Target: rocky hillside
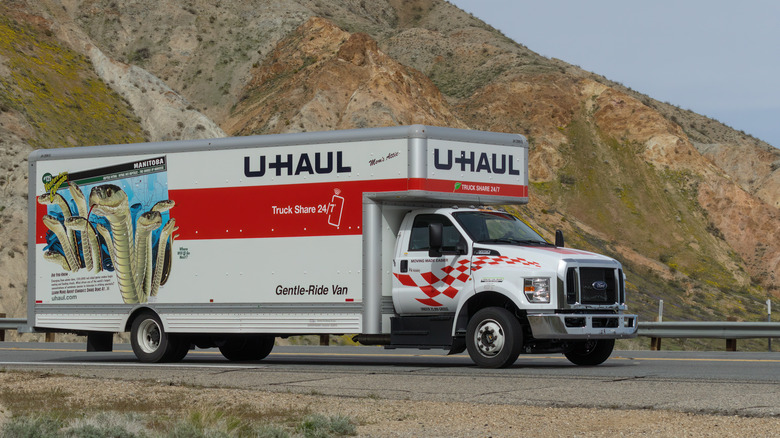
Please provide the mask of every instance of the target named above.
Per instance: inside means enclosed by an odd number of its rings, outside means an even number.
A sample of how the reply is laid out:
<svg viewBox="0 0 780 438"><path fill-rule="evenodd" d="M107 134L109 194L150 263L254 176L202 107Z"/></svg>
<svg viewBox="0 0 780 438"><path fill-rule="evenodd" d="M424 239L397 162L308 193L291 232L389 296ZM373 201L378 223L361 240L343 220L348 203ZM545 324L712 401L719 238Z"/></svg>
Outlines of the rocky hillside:
<svg viewBox="0 0 780 438"><path fill-rule="evenodd" d="M766 298L780 299L780 171L780 150L700 115L658 101L559 60L542 57L442 0L328 0L264 1L259 5L236 1L110 0L13 0L0 5L0 164L5 173L0 178L0 307L12 316L24 314L26 189L24 156L33 148L189 138L340 129L416 123L525 134L531 142L531 203L520 211L548 236L563 228L571 245L609 254L623 261L629 277L632 308L646 320L654 318L658 299L664 299L667 319L764 319Z"/></svg>

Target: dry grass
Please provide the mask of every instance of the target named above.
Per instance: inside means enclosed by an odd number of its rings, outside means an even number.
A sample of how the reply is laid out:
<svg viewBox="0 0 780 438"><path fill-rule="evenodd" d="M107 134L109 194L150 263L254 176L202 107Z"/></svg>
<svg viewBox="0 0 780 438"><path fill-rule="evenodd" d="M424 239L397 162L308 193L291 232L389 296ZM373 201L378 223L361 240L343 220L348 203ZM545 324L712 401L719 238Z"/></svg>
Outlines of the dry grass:
<svg viewBox="0 0 780 438"><path fill-rule="evenodd" d="M76 378L45 373L0 372L0 405L8 417L1 436L54 436L126 437L159 436L186 437L303 436L340 436L354 434L354 421L342 415L329 416L316 413L309 404L280 405L255 397L249 392L237 394L217 389L164 385L151 382L131 382Z"/></svg>

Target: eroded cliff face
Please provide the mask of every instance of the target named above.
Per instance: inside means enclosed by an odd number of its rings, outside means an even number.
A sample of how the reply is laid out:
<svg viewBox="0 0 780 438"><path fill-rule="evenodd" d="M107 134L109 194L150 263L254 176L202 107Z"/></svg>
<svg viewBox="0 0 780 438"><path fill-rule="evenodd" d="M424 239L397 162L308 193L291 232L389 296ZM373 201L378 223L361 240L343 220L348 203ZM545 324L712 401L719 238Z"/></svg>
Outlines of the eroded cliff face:
<svg viewBox="0 0 780 438"><path fill-rule="evenodd" d="M753 147L743 146L727 143L712 143L708 144L694 143L701 154L723 170L744 190L762 200L771 207L780 208L780 150L767 145L762 145Z"/></svg>
<svg viewBox="0 0 780 438"><path fill-rule="evenodd" d="M312 18L279 43L263 64L253 70L248 85L242 90L240 102L224 124L231 135L244 135L260 133L292 132L405 125L418 123L462 128L467 126L453 115L448 104L434 84L420 72L396 62L380 50L375 40L363 33L351 34L340 29L331 22L321 18Z"/></svg>
<svg viewBox="0 0 780 438"><path fill-rule="evenodd" d="M31 97L42 87L26 89L5 80L0 95L0 166L10 171L0 187L0 269L9 273L10 285L0 284L0 306L12 316L25 309L7 303L23 301L25 268L24 159L30 149L60 131L65 145L208 137L404 125L415 123L526 134L530 141L531 203L519 210L549 238L557 228L565 230L569 244L613 255L625 263L634 310L651 319L659 299L665 299L668 316L694 319L757 318L768 294L780 298L780 212L780 151L704 117L657 101L559 60L543 58L444 1L432 0L360 2L267 0L260 7L239 2L84 0L11 1L0 10L11 22L34 29L31 34L79 54L83 58L68 63L80 70L71 82L42 78L49 90L92 82L110 109L110 124L66 122L79 114L64 97L61 107L45 113L34 110ZM25 68L11 53L41 56L33 43L23 42L24 50L0 53L0 78L18 77Z"/></svg>

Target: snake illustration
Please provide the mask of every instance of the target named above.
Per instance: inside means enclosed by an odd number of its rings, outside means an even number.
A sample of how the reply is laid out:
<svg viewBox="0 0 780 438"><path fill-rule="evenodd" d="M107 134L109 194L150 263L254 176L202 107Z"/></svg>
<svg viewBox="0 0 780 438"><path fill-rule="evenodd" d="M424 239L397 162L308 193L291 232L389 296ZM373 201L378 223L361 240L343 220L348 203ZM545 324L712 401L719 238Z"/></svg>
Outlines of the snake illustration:
<svg viewBox="0 0 780 438"><path fill-rule="evenodd" d="M43 216L42 220L45 226L51 230L57 237L60 241L69 270L76 273L80 267L80 263L72 245L67 231L61 222L60 222L53 216L47 214Z"/></svg>
<svg viewBox="0 0 780 438"><path fill-rule="evenodd" d="M95 230L86 218L81 216L72 216L64 222L66 229L79 231L81 234L82 249L85 266L88 271L100 272L102 269L102 261L100 248Z"/></svg>
<svg viewBox="0 0 780 438"><path fill-rule="evenodd" d="M175 219L171 218L162 228L158 243L156 268L154 272L154 276L151 287L150 296L156 296L160 285L164 283L170 271L171 263L170 249L173 243L174 237L172 233L179 229L175 225ZM167 264L165 263L166 257L169 261ZM169 237L171 241L170 246L168 243ZM165 274L165 278L163 278L163 274Z"/></svg>
<svg viewBox="0 0 780 438"><path fill-rule="evenodd" d="M166 284L169 278L170 273L172 265L172 249L175 239L180 236L177 234L171 234L169 243L166 248L164 263L162 267L162 277L160 283L161 286ZM172 233L179 229L177 227L172 230Z"/></svg>
<svg viewBox="0 0 780 438"><path fill-rule="evenodd" d="M98 233L103 239L106 243L107 250L112 266L115 266L115 259L113 243L110 233L106 227L103 224L97 223L95 227Z"/></svg>
<svg viewBox="0 0 780 438"><path fill-rule="evenodd" d="M68 203L60 194L48 192L38 198L38 202L43 205L57 205L61 210L65 221L72 216L72 212ZM67 234L73 247L75 248L77 243L75 233L71 231L67 231Z"/></svg>
<svg viewBox="0 0 780 438"><path fill-rule="evenodd" d="M64 270L69 271L70 269L67 261L65 257L61 253L54 251L49 250L44 253L44 259L57 264L61 266Z"/></svg>
<svg viewBox="0 0 780 438"><path fill-rule="evenodd" d="M160 270L160 277L157 283L157 288L166 283L171 267L171 249L175 236L171 234L177 230L173 224L169 226L166 224L168 227L168 232L164 227L158 241L158 262L155 268ZM175 202L172 200L163 200L158 202L152 207L152 211L166 212L175 206ZM159 245L163 244L165 241L165 251L160 251ZM159 258L160 255L164 256L163 260ZM171 221L175 222L175 220L171 217ZM167 242L170 237L170 243ZM155 275L157 276L157 271L155 271Z"/></svg>
<svg viewBox="0 0 780 438"><path fill-rule="evenodd" d="M138 303L139 294L136 286L133 262L134 254L133 229L130 214L127 194L118 186L111 184L107 184L93 187L89 197L89 206L93 213L106 217L110 225L114 249L114 267L116 272L120 291L125 303Z"/></svg>
<svg viewBox="0 0 780 438"><path fill-rule="evenodd" d="M135 273L136 285L140 302L145 302L150 293L152 282L152 236L151 232L161 226L162 222L162 218L160 212L156 211L151 211L141 214L136 222L135 247Z"/></svg>
<svg viewBox="0 0 780 438"><path fill-rule="evenodd" d="M48 214L43 217L43 222L60 241L63 253L50 250L44 254L44 259L59 265L66 270L75 272L82 267L97 273L103 270L103 252L100 239L105 241L108 254L115 271L121 296L125 303L147 303L149 296L156 296L161 285L165 284L170 272L171 249L175 237L173 233L178 229L172 216L163 226L163 215L175 206L174 200L163 200L155 203L150 210L138 216L134 230L131 210L127 193L117 185L105 184L93 187L87 199L76 182L68 182L68 189L78 212L73 211L63 196L57 193L46 193L38 198L38 203L59 206L63 213L63 222ZM89 214L104 217L109 227L97 221L89 222ZM156 248L153 241L154 231L162 226ZM75 232L81 233L80 247ZM82 265L80 254L85 258ZM157 258L154 264L155 253Z"/></svg>
<svg viewBox="0 0 780 438"><path fill-rule="evenodd" d="M77 207L77 211L79 216L86 218L88 218L87 200L85 196L78 186L75 182L68 182L68 189Z"/></svg>
<svg viewBox="0 0 780 438"><path fill-rule="evenodd" d="M163 200L158 202L152 207L151 211L156 211L161 213L169 211L169 210L175 206L175 202L172 200Z"/></svg>

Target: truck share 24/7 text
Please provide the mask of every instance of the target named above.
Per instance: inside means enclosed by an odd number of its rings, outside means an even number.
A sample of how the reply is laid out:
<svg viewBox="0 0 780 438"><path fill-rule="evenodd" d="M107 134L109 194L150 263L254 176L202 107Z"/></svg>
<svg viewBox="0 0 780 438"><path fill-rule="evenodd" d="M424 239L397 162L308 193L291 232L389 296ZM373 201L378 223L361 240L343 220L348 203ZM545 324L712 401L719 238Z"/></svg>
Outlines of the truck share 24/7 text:
<svg viewBox="0 0 780 438"><path fill-rule="evenodd" d="M561 234L551 244L519 218L499 208L528 203L528 144L524 136L414 125L399 127L34 151L30 156L28 321L24 332L69 332L86 335L88 350L112 350L113 333L130 332L134 354L143 362L180 361L192 347L217 347L229 360L261 360L271 352L276 337L313 334L352 334L358 343L396 348L440 348L454 354L466 350L478 366L499 368L511 365L521 353L562 353L576 365L598 365L610 356L616 339L636 336L637 316L627 313L625 280L621 263L609 257L565 247Z"/></svg>

